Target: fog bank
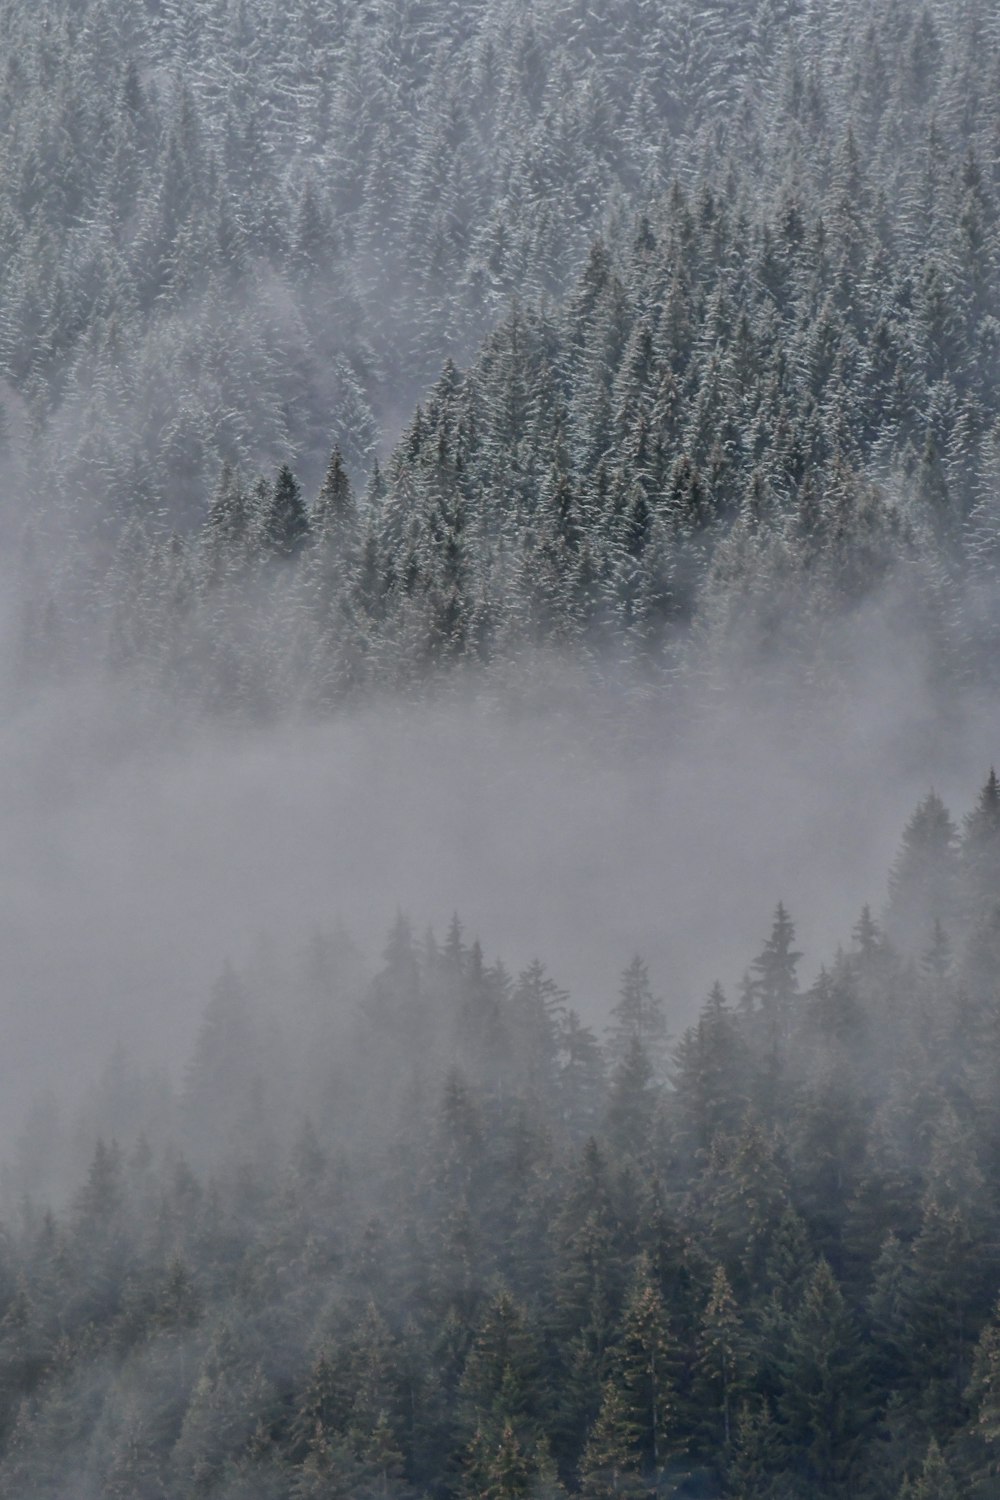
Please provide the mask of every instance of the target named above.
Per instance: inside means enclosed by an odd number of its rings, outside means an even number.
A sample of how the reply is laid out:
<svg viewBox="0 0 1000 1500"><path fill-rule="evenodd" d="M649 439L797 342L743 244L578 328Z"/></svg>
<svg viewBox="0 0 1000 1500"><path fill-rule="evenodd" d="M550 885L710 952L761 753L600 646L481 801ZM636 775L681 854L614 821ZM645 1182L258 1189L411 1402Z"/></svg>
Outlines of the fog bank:
<svg viewBox="0 0 1000 1500"><path fill-rule="evenodd" d="M456 910L467 934L515 969L538 955L588 1019L600 1026L616 993L620 970L635 951L645 957L678 1031L716 977L732 985L762 944L779 898L794 916L810 973L847 937L864 900L878 908L900 830L916 801L933 784L958 815L968 806L995 753L1000 709L969 694L945 714L922 685L921 664L858 626L853 656L835 687L790 688L780 671L718 689L707 708L678 691L642 696L544 665L533 693L450 694L423 702L373 705L324 722L229 728L138 717L114 692L77 685L9 716L0 743L0 835L4 850L0 959L8 1124L42 1086L75 1093L119 1041L138 1056L176 1067L186 1054L209 988L227 957L239 965L263 938L280 951L341 919L374 962L397 909L441 933Z"/></svg>

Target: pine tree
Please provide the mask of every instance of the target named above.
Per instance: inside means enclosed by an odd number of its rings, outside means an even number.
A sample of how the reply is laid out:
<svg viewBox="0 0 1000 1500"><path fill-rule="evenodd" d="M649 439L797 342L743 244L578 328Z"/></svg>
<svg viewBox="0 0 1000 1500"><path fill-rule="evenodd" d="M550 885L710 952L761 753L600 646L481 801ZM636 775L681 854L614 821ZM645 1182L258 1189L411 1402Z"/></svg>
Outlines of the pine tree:
<svg viewBox="0 0 1000 1500"><path fill-rule="evenodd" d="M126 1411L113 1446L102 1489L102 1500L165 1500L168 1492L162 1473L162 1456L157 1452L143 1421L140 1410Z"/></svg>
<svg viewBox="0 0 1000 1500"><path fill-rule="evenodd" d="M357 522L357 510L350 481L345 469L339 446L333 450L322 486L313 509L311 519L311 530L322 539L330 537L340 544L353 536Z"/></svg>
<svg viewBox="0 0 1000 1500"><path fill-rule="evenodd" d="M288 466L284 465L279 471L271 493L264 521L264 536L267 547L276 556L288 558L296 556L309 533L309 521L298 483Z"/></svg>
<svg viewBox="0 0 1000 1500"><path fill-rule="evenodd" d="M512 1425L506 1424L500 1431L498 1440L494 1440L484 1432L477 1430L467 1455L462 1494L472 1500L517 1500L530 1494L531 1466Z"/></svg>
<svg viewBox="0 0 1000 1500"><path fill-rule="evenodd" d="M569 1007L561 1020L558 1035L560 1065L558 1081L558 1097L561 1103L562 1116L573 1137L578 1140L590 1138L597 1125L599 1113L604 1097L605 1073L602 1049L592 1030L583 1024L575 1011Z"/></svg>
<svg viewBox="0 0 1000 1500"><path fill-rule="evenodd" d="M735 1276L737 1267L751 1287L762 1273L788 1201L788 1183L779 1139L749 1113L735 1137L717 1136L710 1149L704 1184L706 1227L711 1254Z"/></svg>
<svg viewBox="0 0 1000 1500"><path fill-rule="evenodd" d="M918 806L904 830L899 852L889 877L889 905L886 918L888 933L901 945L911 949L925 944L930 940L935 919L940 920L946 931L954 918L958 869L955 827L942 800L931 791Z"/></svg>
<svg viewBox="0 0 1000 1500"><path fill-rule="evenodd" d="M960 1493L936 1440L932 1437L930 1441L922 1469L918 1477L904 1483L897 1500L959 1500Z"/></svg>
<svg viewBox="0 0 1000 1500"><path fill-rule="evenodd" d="M225 464L222 470L204 526L203 547L209 579L213 581L239 567L244 560L251 541L251 515L248 497L244 491L238 474L230 464Z"/></svg>
<svg viewBox="0 0 1000 1500"><path fill-rule="evenodd" d="M976 1466L986 1486L994 1486L1000 1473L1000 1308L997 1308L983 1326L977 1342L972 1368L972 1375L966 1395L972 1410L972 1429L981 1447Z"/></svg>
<svg viewBox="0 0 1000 1500"><path fill-rule="evenodd" d="M635 1425L629 1414L629 1405L621 1383L612 1379L605 1383L599 1414L589 1434L580 1467L581 1493L588 1500L615 1500L619 1497L639 1497L645 1490L639 1471Z"/></svg>
<svg viewBox="0 0 1000 1500"><path fill-rule="evenodd" d="M772 932L761 953L751 966L755 974L754 995L759 1002L765 1025L770 1049L776 1053L787 1036L793 1004L799 993L796 972L802 954L792 948L796 929L782 903L776 907Z"/></svg>
<svg viewBox="0 0 1000 1500"><path fill-rule="evenodd" d="M970 923L992 912L1000 900L1000 787L995 770L991 768L988 778L980 792L976 807L965 817L959 853L961 876L963 915Z"/></svg>
<svg viewBox="0 0 1000 1500"><path fill-rule="evenodd" d="M866 1358L857 1328L828 1263L820 1260L789 1323L787 1348L777 1357L782 1380L778 1403L785 1440L799 1457L803 1471L821 1494L848 1494L860 1455L861 1441L870 1420L871 1401Z"/></svg>
<svg viewBox="0 0 1000 1500"><path fill-rule="evenodd" d="M783 1465L779 1432L767 1405L753 1406L746 1400L738 1409L731 1457L726 1470L727 1487L734 1500L776 1500L781 1493L780 1484L774 1477Z"/></svg>
<svg viewBox="0 0 1000 1500"><path fill-rule="evenodd" d="M215 1147L232 1142L233 1132L245 1121L255 1077L259 1076L260 1057L245 986L228 964L212 991L194 1047L184 1086L184 1127L190 1143L205 1151L210 1141Z"/></svg>
<svg viewBox="0 0 1000 1500"><path fill-rule="evenodd" d="M539 1381L540 1357L525 1314L507 1291L501 1291L493 1298L475 1334L463 1372L459 1391L468 1427L498 1441L503 1429L511 1427L525 1443L537 1437L544 1403Z"/></svg>
<svg viewBox="0 0 1000 1500"><path fill-rule="evenodd" d="M657 1482L662 1467L678 1443L675 1425L678 1352L672 1346L663 1296L655 1281L648 1256L639 1256L625 1304L621 1341L615 1357L616 1375L641 1466Z"/></svg>
<svg viewBox="0 0 1000 1500"><path fill-rule="evenodd" d="M370 1435L360 1443L352 1493L359 1500L403 1500L412 1492L406 1483L404 1457L398 1445L386 1412L382 1410Z"/></svg>
<svg viewBox="0 0 1000 1500"><path fill-rule="evenodd" d="M295 1414L291 1424L290 1437L292 1455L305 1463L320 1450L326 1453L334 1436L346 1423L349 1410L349 1397L342 1374L338 1372L327 1350L323 1349L315 1358L297 1401Z"/></svg>
<svg viewBox="0 0 1000 1500"><path fill-rule="evenodd" d="M560 1030L565 1016L567 995L535 960L519 977L508 1002L511 1042L515 1060L515 1071L528 1089L537 1093L539 1098L547 1097L557 1085Z"/></svg>
<svg viewBox="0 0 1000 1500"><path fill-rule="evenodd" d="M611 1077L607 1103L606 1126L609 1141L621 1155L643 1161L649 1159L653 1143L654 1113L657 1095L653 1082L653 1071L644 1047L638 1036L633 1036L627 1052L618 1063Z"/></svg>
<svg viewBox="0 0 1000 1500"><path fill-rule="evenodd" d="M692 1395L700 1411L705 1412L703 1446L710 1457L729 1453L734 1439L740 1402L748 1392L752 1371L748 1340L737 1304L723 1266L717 1266L713 1275L712 1288L698 1334Z"/></svg>
<svg viewBox="0 0 1000 1500"><path fill-rule="evenodd" d="M672 1139L691 1157L706 1153L716 1134L735 1130L747 1109L746 1073L749 1060L743 1037L720 984L715 983L704 1004L696 1026L685 1033L675 1052L673 1062L673 1090L668 1102Z"/></svg>
<svg viewBox="0 0 1000 1500"><path fill-rule="evenodd" d="M622 1061L636 1042L640 1044L654 1070L660 1066L665 1048L667 1031L664 1002L653 994L646 965L637 955L630 961L623 974L619 998L611 1012L612 1019L608 1031L608 1054L612 1061Z"/></svg>

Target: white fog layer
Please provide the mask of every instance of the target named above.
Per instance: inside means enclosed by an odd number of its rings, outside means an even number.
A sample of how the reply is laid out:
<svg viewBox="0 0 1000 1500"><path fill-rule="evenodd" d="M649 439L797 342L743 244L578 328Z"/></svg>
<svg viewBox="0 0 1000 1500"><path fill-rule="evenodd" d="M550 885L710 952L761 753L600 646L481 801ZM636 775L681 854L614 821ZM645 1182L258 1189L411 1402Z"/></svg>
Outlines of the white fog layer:
<svg viewBox="0 0 1000 1500"><path fill-rule="evenodd" d="M604 1024L623 964L641 952L667 1000L672 1032L687 1026L713 979L734 984L779 898L791 908L809 955L827 963L865 900L877 911L885 901L885 875L908 812L930 787L957 802L1000 742L1000 708L967 688L950 698L947 720L925 684L919 650L892 649L875 614L844 638L865 647L829 692L812 691L792 674L659 703L620 682L618 691L555 660L535 663L535 690L443 693L427 702L383 703L315 724L299 719L264 727L189 726L172 720L166 705L139 718L109 689L69 689L9 718L0 746L3 871L2 961L8 1109L17 1112L40 1085L75 1091L118 1040L142 1060L184 1060L213 975L266 942L286 953L313 931L343 923L372 963L397 912L442 932L456 911L470 934L518 969L540 955L589 1021Z"/></svg>

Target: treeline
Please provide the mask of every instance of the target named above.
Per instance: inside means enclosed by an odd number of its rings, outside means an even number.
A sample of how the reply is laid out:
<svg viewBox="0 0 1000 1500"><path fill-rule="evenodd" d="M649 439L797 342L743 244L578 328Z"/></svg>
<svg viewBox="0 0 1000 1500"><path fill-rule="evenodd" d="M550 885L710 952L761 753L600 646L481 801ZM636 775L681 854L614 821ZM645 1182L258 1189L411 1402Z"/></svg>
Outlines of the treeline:
<svg viewBox="0 0 1000 1500"><path fill-rule="evenodd" d="M992 773L960 831L932 792L905 828L881 924L864 908L849 943L806 989L792 919L782 905L733 1002L717 984L680 1038L667 1037L667 1012L639 958L628 964L603 1037L584 1024L539 963L514 978L453 923L443 944L396 921L377 974L367 980L347 938L315 939L290 977L266 960L240 977L228 970L215 989L178 1099L116 1060L91 1102L89 1133L104 1131L70 1207L46 1213L29 1175L45 1171L44 1152L27 1138L0 1256L0 1485L10 1497L407 1497L635 1496L912 1500L993 1495L1000 1466L1000 1232L999 787Z"/></svg>

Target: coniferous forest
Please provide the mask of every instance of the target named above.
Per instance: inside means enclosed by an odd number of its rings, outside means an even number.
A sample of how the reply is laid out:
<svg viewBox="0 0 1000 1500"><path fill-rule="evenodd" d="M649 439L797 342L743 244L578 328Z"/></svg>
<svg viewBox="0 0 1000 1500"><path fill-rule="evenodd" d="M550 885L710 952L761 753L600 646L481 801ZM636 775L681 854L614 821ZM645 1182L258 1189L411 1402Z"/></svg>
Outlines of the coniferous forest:
<svg viewBox="0 0 1000 1500"><path fill-rule="evenodd" d="M37 1185L74 1151L43 1115L22 1138L2 1252L0 1490L14 1496L481 1497L886 1497L892 1500L994 1495L1000 1467L1000 1320L997 1241L1000 1236L1000 1012L997 1001L1000 786L992 772L960 827L931 792L903 829L883 924L866 906L829 966L804 988L793 918L783 904L733 996L714 984L692 1024L675 1036L642 958L631 959L599 1034L538 961L515 976L452 921L443 940L396 919L373 975L344 931L316 934L285 968L221 973L178 1087L115 1056L88 1098L79 1133L94 1149L59 1213L45 1209Z"/></svg>
<svg viewBox="0 0 1000 1500"><path fill-rule="evenodd" d="M0 1494L15 1500L642 1500L987 1500L1000 1488L1000 784L1000 273L1000 10L987 0L0 0L0 1033L10 1098L0 1129ZM653 904L658 948L687 943L683 881L712 894L694 935L717 982L698 995L635 951ZM544 865L518 830L576 822L631 787L630 821L596 823L632 869L567 836ZM490 907L508 934L517 886L538 911L505 963L451 909ZM342 855L341 886L327 890L291 835L303 806ZM577 996L558 980L575 901L578 975L598 949L621 977L610 993L598 964ZM711 776L754 790L762 759L785 803L740 817ZM429 928L395 906L417 867L449 902ZM380 956L335 915L350 890L388 929ZM657 757L680 767L682 818L644 778ZM889 807L920 785L892 855L879 842ZM585 746L609 735L617 780L603 789ZM326 825L326 783L365 813ZM190 953L212 953L190 1023ZM829 932L849 906L854 921L816 952L796 931ZM732 962L762 898L771 924ZM363 845L389 850L369 884ZM24 1108L18 1078L45 1083Z"/></svg>

